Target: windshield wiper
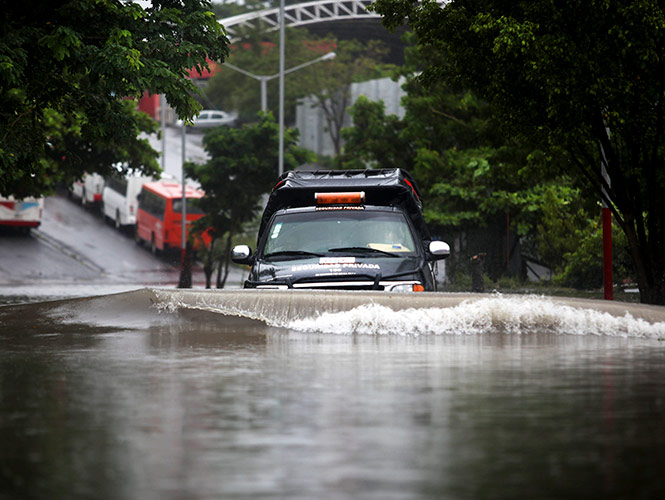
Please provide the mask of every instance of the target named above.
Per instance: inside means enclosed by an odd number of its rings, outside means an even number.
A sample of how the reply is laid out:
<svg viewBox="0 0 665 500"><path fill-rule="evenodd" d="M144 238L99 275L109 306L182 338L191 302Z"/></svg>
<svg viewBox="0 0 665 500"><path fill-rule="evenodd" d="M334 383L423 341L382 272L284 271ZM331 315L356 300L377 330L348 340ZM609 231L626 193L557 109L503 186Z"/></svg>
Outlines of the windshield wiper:
<svg viewBox="0 0 665 500"><path fill-rule="evenodd" d="M353 252L366 253L379 254L388 256L393 257L402 257L401 255L369 247L360 247L353 246L349 247L343 247L331 248L327 250L330 252Z"/></svg>
<svg viewBox="0 0 665 500"><path fill-rule="evenodd" d="M274 252L263 255L263 259L269 259L273 257L300 257L305 256L318 257L322 257L322 254L305 251L297 250L290 251L282 251Z"/></svg>

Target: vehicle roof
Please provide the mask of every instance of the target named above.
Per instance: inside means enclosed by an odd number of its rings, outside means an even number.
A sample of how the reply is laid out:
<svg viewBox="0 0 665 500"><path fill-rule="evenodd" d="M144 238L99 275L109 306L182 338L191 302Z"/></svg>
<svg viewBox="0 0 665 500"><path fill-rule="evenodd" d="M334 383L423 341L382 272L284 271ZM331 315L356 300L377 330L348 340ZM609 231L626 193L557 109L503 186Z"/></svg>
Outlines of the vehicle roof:
<svg viewBox="0 0 665 500"><path fill-rule="evenodd" d="M314 212L318 211L331 212L337 211L342 212L374 211L389 212L401 212L398 207L381 205L363 205L362 210L348 210L342 207L334 208L336 207L326 207L324 211L319 207L312 205L313 206L299 207L285 208L277 210L274 214L288 214L293 213Z"/></svg>
<svg viewBox="0 0 665 500"><path fill-rule="evenodd" d="M164 198L171 199L182 198L182 189L181 184L170 181L158 181L156 182L150 182L143 184L143 189L148 190ZM185 194L186 198L200 198L204 196L204 191L189 186L185 186Z"/></svg>
<svg viewBox="0 0 665 500"><path fill-rule="evenodd" d="M272 192L278 192L308 190L316 189L317 191L326 190L330 191L358 189L376 191L378 196L392 189L405 191L420 201L421 195L414 180L407 170L396 168L388 169L365 169L331 170L322 169L316 170L298 170L288 171L280 176Z"/></svg>
<svg viewBox="0 0 665 500"><path fill-rule="evenodd" d="M263 214L258 236L260 238L273 214L279 209L299 207L315 206L314 192L337 192L360 191L365 192L366 205L383 206L397 206L404 210L413 222L417 230L424 239L431 238L423 217L421 196L416 184L410 174L405 169L367 169L363 170L320 170L288 171L280 176L269 198Z"/></svg>

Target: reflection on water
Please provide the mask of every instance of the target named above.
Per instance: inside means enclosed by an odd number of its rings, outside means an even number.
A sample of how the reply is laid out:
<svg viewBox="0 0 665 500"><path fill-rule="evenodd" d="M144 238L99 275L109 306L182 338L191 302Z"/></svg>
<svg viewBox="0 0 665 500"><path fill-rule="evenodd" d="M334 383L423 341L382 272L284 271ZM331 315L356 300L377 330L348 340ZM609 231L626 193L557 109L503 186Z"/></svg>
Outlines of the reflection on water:
<svg viewBox="0 0 665 500"><path fill-rule="evenodd" d="M304 332L194 309L157 313L147 297L119 295L92 302L70 301L37 307L0 309L0 498L134 498L138 499L299 498L662 498L665 494L662 474L665 464L665 344L654 338L554 334L546 328L523 335L491 330L477 335L346 335Z"/></svg>

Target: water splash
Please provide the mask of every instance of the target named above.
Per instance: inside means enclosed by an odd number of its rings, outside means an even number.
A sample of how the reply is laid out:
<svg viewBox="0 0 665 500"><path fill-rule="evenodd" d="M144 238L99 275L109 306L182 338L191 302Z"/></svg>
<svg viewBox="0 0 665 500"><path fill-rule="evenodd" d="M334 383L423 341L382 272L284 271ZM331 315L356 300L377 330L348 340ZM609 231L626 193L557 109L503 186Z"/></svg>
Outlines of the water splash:
<svg viewBox="0 0 665 500"><path fill-rule="evenodd" d="M581 309L555 303L543 297L507 297L497 296L470 302L464 302L452 308L430 308L395 311L387 307L375 304L362 305L348 312L334 313L325 313L319 316L290 322L288 328L300 331L338 334L387 335L417 336L422 335L475 335L492 333L523 334L538 332L578 335L604 335L622 337L659 339L665 337L665 323L650 323L626 313L623 317L617 317L605 312L589 309Z"/></svg>
<svg viewBox="0 0 665 500"><path fill-rule="evenodd" d="M157 291L159 309L173 312L183 308L208 311L262 321L268 325L308 333L325 333L341 335L386 335L409 336L434 335L476 335L496 333L513 334L526 334L538 332L574 335L597 335L632 338L665 339L665 321L647 321L626 311L618 314L618 304L613 304L615 314L602 310L599 303L576 307L563 302L540 296L512 296L496 295L452 300L447 296L434 294L402 295L399 299L388 295L328 294L288 294L281 292L266 294L261 292L226 294L161 293Z"/></svg>

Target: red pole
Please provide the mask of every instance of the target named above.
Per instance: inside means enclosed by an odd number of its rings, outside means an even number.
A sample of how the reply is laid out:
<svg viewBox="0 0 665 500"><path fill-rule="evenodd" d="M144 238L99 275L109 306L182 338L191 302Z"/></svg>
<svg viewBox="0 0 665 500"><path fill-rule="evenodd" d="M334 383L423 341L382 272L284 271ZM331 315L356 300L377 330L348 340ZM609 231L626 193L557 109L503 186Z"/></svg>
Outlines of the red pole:
<svg viewBox="0 0 665 500"><path fill-rule="evenodd" d="M611 188L611 179L606 168L608 164L604 149L601 143L600 149L601 157L601 175L606 184L602 189L603 193L602 206L603 251L603 268L604 300L613 300L612 242L612 218L609 206L609 191L605 188ZM610 130L606 127L607 138L610 139Z"/></svg>
<svg viewBox="0 0 665 500"><path fill-rule="evenodd" d="M613 281L612 258L612 218L610 209L603 205L602 212L603 244L603 271L604 293L604 300L613 300Z"/></svg>

